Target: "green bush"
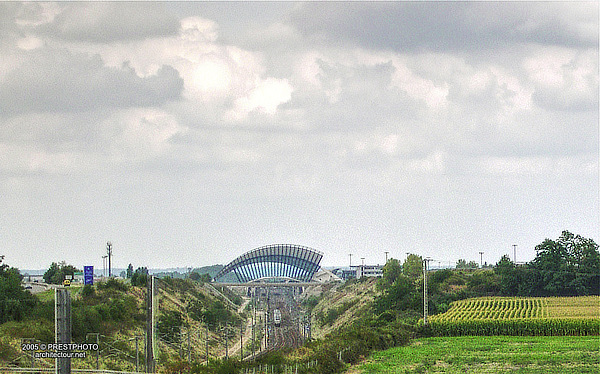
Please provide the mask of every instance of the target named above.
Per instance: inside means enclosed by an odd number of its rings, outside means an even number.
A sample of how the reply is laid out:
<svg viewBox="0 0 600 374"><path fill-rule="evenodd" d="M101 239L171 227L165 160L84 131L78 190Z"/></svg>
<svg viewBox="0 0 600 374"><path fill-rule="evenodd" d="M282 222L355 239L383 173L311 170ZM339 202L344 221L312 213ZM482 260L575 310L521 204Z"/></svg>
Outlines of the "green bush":
<svg viewBox="0 0 600 374"><path fill-rule="evenodd" d="M160 315L157 326L157 330L160 338L169 343L174 344L179 343L180 339L181 328L184 324L183 317L181 313L177 311L165 311Z"/></svg>
<svg viewBox="0 0 600 374"><path fill-rule="evenodd" d="M99 290L111 290L125 292L128 290L128 286L124 282L114 278L112 278L104 282L100 282L97 286Z"/></svg>

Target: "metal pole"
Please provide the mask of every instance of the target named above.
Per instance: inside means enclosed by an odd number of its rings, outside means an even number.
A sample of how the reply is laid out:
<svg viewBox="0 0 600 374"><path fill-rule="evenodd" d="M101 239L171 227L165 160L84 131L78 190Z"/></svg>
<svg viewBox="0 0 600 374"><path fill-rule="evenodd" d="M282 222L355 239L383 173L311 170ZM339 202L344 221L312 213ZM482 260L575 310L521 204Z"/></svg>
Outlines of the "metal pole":
<svg viewBox="0 0 600 374"><path fill-rule="evenodd" d="M244 359L243 350L243 323L244 322L240 321L240 359L242 360Z"/></svg>
<svg viewBox="0 0 600 374"><path fill-rule="evenodd" d="M481 251L479 252L480 256L480 268L484 267L483 266L482 264L483 264L482 260L482 256L484 252Z"/></svg>
<svg viewBox="0 0 600 374"><path fill-rule="evenodd" d="M208 323L205 322L206 340L206 362L208 366L209 356L209 338Z"/></svg>
<svg viewBox="0 0 600 374"><path fill-rule="evenodd" d="M55 342L58 344L71 344L71 300L69 291L63 288L55 288ZM58 357L56 360L56 370L57 374L71 374L71 357ZM70 354L70 349L64 350L62 351Z"/></svg>
<svg viewBox="0 0 600 374"><path fill-rule="evenodd" d="M107 242L107 249L108 263L109 277L112 277L111 261L112 253L112 244L109 240L109 242Z"/></svg>
<svg viewBox="0 0 600 374"><path fill-rule="evenodd" d="M424 259L423 262L424 290L423 289L424 295L423 293L424 311L424 322L425 326L427 324L428 312L428 304L427 283L427 266L430 259Z"/></svg>
<svg viewBox="0 0 600 374"><path fill-rule="evenodd" d="M153 343L154 339L153 332L154 321L153 304L153 291L154 285L153 276L149 275L147 279L147 310L146 343L146 373L154 373L154 360Z"/></svg>
<svg viewBox="0 0 600 374"><path fill-rule="evenodd" d="M138 340L139 336L136 335L135 338L136 356L136 373L140 372L139 371L139 347Z"/></svg>
<svg viewBox="0 0 600 374"><path fill-rule="evenodd" d="M191 332L189 326L187 330L187 334L188 352L188 364L192 365L191 364L191 340L190 336Z"/></svg>
<svg viewBox="0 0 600 374"><path fill-rule="evenodd" d="M517 262L516 261L516 249L517 245L515 244L513 244L514 255L513 259L514 259L515 266Z"/></svg>
<svg viewBox="0 0 600 374"><path fill-rule="evenodd" d="M390 252L386 251L385 254L385 261L386 265L388 261L388 253Z"/></svg>
<svg viewBox="0 0 600 374"><path fill-rule="evenodd" d="M228 359L228 327L227 329L228 325L227 323L225 326L225 337L226 359Z"/></svg>

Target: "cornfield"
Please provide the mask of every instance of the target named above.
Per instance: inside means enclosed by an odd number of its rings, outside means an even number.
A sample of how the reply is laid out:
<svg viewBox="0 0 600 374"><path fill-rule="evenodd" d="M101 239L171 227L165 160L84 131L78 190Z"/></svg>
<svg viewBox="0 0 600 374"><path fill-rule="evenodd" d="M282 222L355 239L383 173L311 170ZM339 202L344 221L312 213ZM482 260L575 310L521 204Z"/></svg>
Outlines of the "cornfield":
<svg viewBox="0 0 600 374"><path fill-rule="evenodd" d="M428 325L420 325L424 333L439 336L480 335L521 335L525 336L554 335L600 335L600 297L594 296L586 297L560 298L536 298L496 297L467 299L455 302L446 313L430 317Z"/></svg>

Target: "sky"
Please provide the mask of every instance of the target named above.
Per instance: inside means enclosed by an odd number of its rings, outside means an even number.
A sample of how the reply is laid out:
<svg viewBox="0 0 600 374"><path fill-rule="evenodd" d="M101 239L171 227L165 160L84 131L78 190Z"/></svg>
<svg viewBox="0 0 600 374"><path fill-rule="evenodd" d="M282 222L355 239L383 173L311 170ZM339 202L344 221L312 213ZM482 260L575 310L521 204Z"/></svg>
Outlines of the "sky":
<svg viewBox="0 0 600 374"><path fill-rule="evenodd" d="M433 267L463 259L494 264L517 245L517 262L535 258L535 246L547 238L557 239L564 229L600 242L599 185L598 2L134 2L0 2L0 239L5 263L23 269L45 269L53 262L102 267L107 240L113 244L113 266L181 267L225 264L247 251L267 244L286 243L308 246L324 253L321 265L332 266L352 263L383 264L386 255L403 260L409 252L433 259Z"/></svg>

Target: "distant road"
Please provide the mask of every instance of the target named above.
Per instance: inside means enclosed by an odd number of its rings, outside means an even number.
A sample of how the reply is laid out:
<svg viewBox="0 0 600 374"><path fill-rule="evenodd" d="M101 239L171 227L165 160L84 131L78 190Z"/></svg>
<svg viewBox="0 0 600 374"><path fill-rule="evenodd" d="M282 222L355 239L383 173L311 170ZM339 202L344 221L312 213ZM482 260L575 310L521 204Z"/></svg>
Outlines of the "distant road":
<svg viewBox="0 0 600 374"><path fill-rule="evenodd" d="M48 284L40 282L22 282L23 286L27 289L33 294L43 292L47 290L52 289L57 287L57 285ZM30 288L27 287L32 287Z"/></svg>

